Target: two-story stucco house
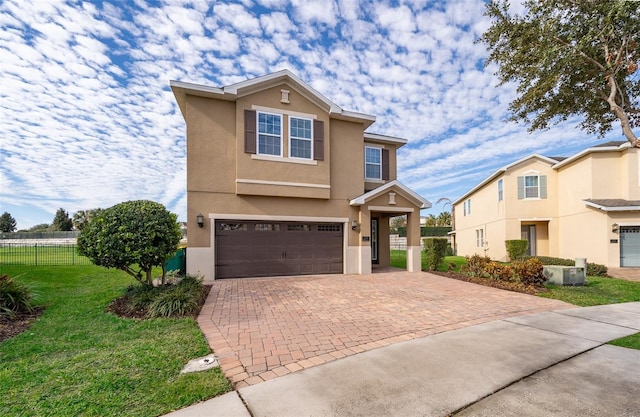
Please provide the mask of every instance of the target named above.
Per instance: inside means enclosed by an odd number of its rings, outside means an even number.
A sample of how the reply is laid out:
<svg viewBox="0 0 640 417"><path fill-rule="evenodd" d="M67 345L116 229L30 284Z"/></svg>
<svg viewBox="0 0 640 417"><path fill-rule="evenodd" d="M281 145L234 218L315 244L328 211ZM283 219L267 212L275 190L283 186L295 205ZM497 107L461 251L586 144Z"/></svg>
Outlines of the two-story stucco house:
<svg viewBox="0 0 640 417"><path fill-rule="evenodd" d="M504 240L525 239L529 241L528 254L566 258L585 258L592 262L614 267L640 267L640 149L632 147L628 142L609 142L585 150L567 158L548 157L533 155L514 162L500 169L454 202L455 224L454 237L457 254L465 256L475 254L486 255L501 261L508 260Z"/></svg>
<svg viewBox="0 0 640 417"><path fill-rule="evenodd" d="M207 280L222 278L319 274L328 273L360 274L371 273L372 265L389 266L389 217L406 214L408 218L407 270L420 271L420 209L430 208L430 203L396 180L396 150L406 143L404 139L366 132L375 120L374 116L345 110L320 94L288 70L278 72L219 88L176 81L170 84L186 123L188 239L187 273L202 273Z"/></svg>

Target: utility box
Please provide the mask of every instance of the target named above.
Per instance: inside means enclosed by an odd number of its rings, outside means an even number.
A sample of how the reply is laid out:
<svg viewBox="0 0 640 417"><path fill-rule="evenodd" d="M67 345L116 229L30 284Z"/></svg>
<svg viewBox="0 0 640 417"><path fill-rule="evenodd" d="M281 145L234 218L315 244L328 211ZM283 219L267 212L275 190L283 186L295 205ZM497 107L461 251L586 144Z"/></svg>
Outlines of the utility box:
<svg viewBox="0 0 640 417"><path fill-rule="evenodd" d="M586 285L586 268L582 267L563 266L555 265L543 266L543 273L548 280L548 283L558 285Z"/></svg>

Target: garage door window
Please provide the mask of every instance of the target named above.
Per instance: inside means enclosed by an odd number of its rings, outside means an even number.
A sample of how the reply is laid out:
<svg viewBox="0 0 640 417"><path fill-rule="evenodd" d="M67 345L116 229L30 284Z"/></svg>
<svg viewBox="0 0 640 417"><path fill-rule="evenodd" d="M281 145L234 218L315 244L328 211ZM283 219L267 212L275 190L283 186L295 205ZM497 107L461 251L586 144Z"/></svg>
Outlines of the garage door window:
<svg viewBox="0 0 640 417"><path fill-rule="evenodd" d="M290 224L288 225L287 226L287 230L290 231L311 231L311 225L303 224Z"/></svg>
<svg viewBox="0 0 640 417"><path fill-rule="evenodd" d="M318 231L323 232L340 232L341 230L341 226L339 225L318 225Z"/></svg>
<svg viewBox="0 0 640 417"><path fill-rule="evenodd" d="M269 224L255 224L255 231L279 231L280 229L280 224L273 224L267 223Z"/></svg>
<svg viewBox="0 0 640 417"><path fill-rule="evenodd" d="M248 229L247 224L245 223L219 223L219 230L224 231L247 231Z"/></svg>

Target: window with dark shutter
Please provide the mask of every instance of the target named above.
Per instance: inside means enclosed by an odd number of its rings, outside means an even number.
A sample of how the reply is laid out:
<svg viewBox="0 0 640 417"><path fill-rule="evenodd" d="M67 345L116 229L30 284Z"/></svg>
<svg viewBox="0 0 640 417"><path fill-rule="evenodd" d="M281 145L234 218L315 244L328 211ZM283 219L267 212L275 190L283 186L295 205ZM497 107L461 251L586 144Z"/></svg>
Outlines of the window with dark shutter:
<svg viewBox="0 0 640 417"><path fill-rule="evenodd" d="M314 135L313 142L313 159L315 160L324 161L324 122L319 120L313 120L313 131Z"/></svg>
<svg viewBox="0 0 640 417"><path fill-rule="evenodd" d="M256 142L257 144L256 135L256 111L250 110L244 110L245 138L244 142L245 152L246 153L256 154Z"/></svg>

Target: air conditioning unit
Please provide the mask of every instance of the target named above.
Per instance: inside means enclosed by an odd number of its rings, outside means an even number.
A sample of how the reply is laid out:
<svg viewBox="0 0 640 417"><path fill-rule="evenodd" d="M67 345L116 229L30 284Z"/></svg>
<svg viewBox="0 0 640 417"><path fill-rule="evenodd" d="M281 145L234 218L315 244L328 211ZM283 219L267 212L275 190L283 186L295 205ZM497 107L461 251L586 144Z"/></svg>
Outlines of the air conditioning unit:
<svg viewBox="0 0 640 417"><path fill-rule="evenodd" d="M555 265L543 266L543 273L548 280L548 283L559 285L586 285L586 268L582 267L563 266Z"/></svg>

